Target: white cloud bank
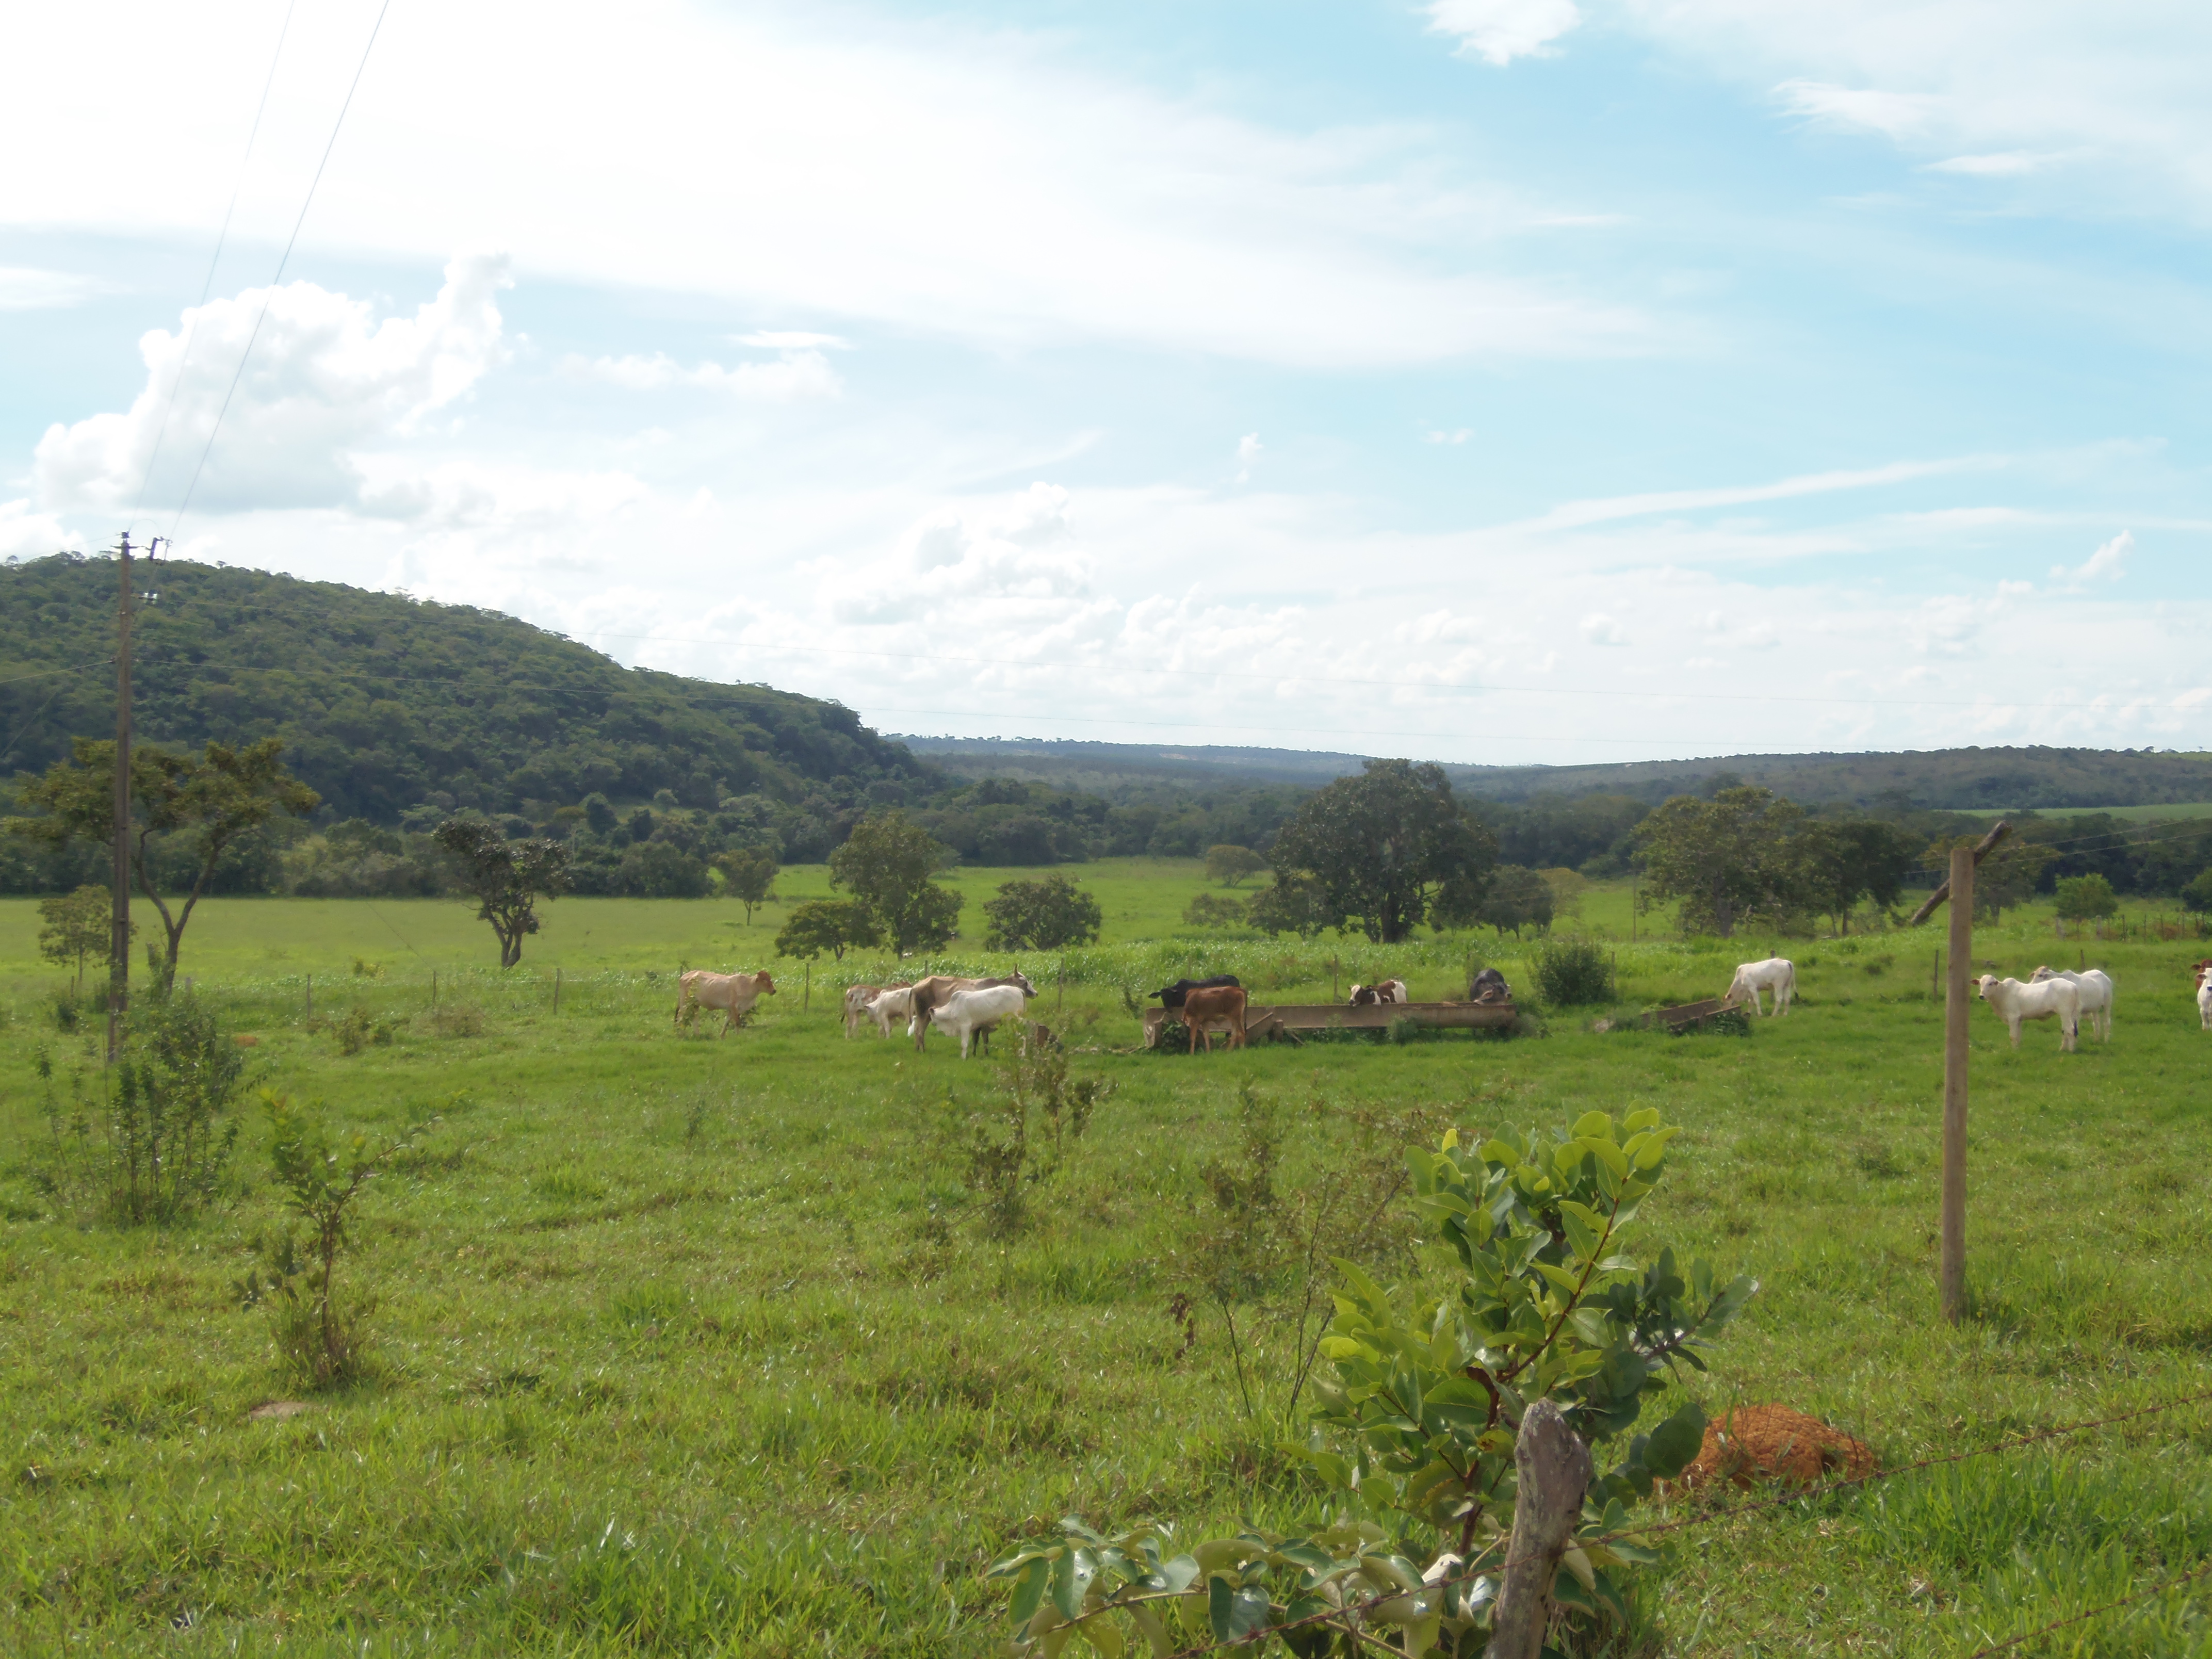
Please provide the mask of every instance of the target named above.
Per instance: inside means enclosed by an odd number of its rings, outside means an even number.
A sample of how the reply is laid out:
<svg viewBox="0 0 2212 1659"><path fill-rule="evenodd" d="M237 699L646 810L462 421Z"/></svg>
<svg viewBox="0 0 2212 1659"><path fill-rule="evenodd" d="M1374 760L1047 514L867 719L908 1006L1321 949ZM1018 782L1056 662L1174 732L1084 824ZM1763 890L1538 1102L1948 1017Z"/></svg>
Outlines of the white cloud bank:
<svg viewBox="0 0 2212 1659"><path fill-rule="evenodd" d="M2130 532L2124 531L2097 547L2086 562L2071 570L2062 565L2051 568L2051 578L2081 585L2098 580L2118 580L2124 574L2124 562L2136 546Z"/></svg>
<svg viewBox="0 0 2212 1659"><path fill-rule="evenodd" d="M1456 37L1459 54L1479 58L1494 66L1504 67L1517 58L1545 54L1551 43L1578 27L1583 18L1574 0L1431 0L1426 9L1431 30Z"/></svg>
<svg viewBox="0 0 2212 1659"><path fill-rule="evenodd" d="M374 306L304 282L242 293L187 312L179 331L151 331L139 343L149 378L129 410L51 427L37 445L33 471L39 498L48 508L113 511L137 501L159 442L166 500L179 499L220 417L222 428L193 499L204 508L336 506L356 500L362 476L356 454L365 446L408 434L424 417L460 399L505 353L497 293L512 283L504 256L473 254L449 264L441 291L411 316L377 319Z"/></svg>
<svg viewBox="0 0 2212 1659"><path fill-rule="evenodd" d="M570 360L565 368L578 378L599 380L635 391L657 391L686 386L727 394L741 399L775 402L835 398L842 392L842 382L820 349L787 347L774 362L742 362L729 366L703 361L688 370L664 354ZM780 337L809 339L819 337L793 335Z"/></svg>

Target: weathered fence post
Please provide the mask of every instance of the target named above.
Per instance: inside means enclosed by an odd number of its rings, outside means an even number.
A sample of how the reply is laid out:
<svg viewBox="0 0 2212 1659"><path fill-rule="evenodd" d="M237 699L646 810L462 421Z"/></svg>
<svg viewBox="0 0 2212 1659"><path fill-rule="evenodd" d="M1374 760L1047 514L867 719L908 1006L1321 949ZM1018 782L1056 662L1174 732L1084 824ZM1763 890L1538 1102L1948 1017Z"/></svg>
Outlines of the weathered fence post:
<svg viewBox="0 0 2212 1659"><path fill-rule="evenodd" d="M436 1010L438 1000L438 972L434 967L430 989L430 1007L433 1012Z"/></svg>
<svg viewBox="0 0 2212 1659"><path fill-rule="evenodd" d="M1055 1004L1055 1016L1059 1015L1064 1006L1065 975L1065 960L1064 956L1059 962L1057 971L1057 985Z"/></svg>
<svg viewBox="0 0 2212 1659"><path fill-rule="evenodd" d="M811 958L805 965L805 975L803 986L803 994L802 1007L803 1012L811 1007Z"/></svg>
<svg viewBox="0 0 2212 1659"><path fill-rule="evenodd" d="M311 973L302 975L305 988L305 1015L311 1018L313 1013L312 976Z"/></svg>
<svg viewBox="0 0 2212 1659"><path fill-rule="evenodd" d="M556 979L553 998L553 1012L556 1016L559 1014L562 982L562 972L561 967L556 964Z"/></svg>
<svg viewBox="0 0 2212 1659"><path fill-rule="evenodd" d="M1975 862L1972 850L1958 848L1951 855L1949 937L1950 960L1947 989L1945 1032L1940 1283L1942 1312L1948 1323L1958 1324L1964 1306L1965 1222L1969 1022L1971 1014L1972 928Z"/></svg>
<svg viewBox="0 0 2212 1659"><path fill-rule="evenodd" d="M1592 1471L1591 1455L1553 1402L1544 1399L1528 1407L1519 1425L1515 1456L1518 1482L1514 1522L1486 1659L1540 1659L1552 1608L1552 1585L1561 1559L1579 1516Z"/></svg>
<svg viewBox="0 0 2212 1659"><path fill-rule="evenodd" d="M1964 1299L1966 1174L1973 893L1976 868L2009 831L2009 822L1999 821L1975 848L1953 849L1948 877L1916 912L1907 926L1919 926L1948 898L1951 905L1944 1050L1943 1130L1940 1236L1939 1298L1942 1315L1954 1325L1962 1317Z"/></svg>

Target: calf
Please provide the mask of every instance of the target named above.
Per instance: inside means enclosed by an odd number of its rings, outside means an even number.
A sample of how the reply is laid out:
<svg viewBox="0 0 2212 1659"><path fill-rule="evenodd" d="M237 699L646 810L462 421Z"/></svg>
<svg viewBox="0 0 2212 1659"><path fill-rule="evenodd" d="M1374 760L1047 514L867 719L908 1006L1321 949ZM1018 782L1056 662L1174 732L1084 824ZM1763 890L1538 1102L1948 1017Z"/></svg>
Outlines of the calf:
<svg viewBox="0 0 2212 1659"><path fill-rule="evenodd" d="M2212 1030L2212 975L2201 976L2196 999L2200 1010L2201 1030Z"/></svg>
<svg viewBox="0 0 2212 1659"><path fill-rule="evenodd" d="M1197 989L1240 987L1241 982L1234 975L1224 975L1204 980L1181 979L1146 995L1160 999L1164 1008L1176 1009L1182 1007L1187 993Z"/></svg>
<svg viewBox="0 0 2212 1659"><path fill-rule="evenodd" d="M1755 1014L1763 1015L1768 1011L1760 1005L1759 994L1762 990L1771 992L1774 1015L1785 1015L1795 995L1794 963L1778 957L1739 965L1723 999L1724 1005L1733 1006L1748 999Z"/></svg>
<svg viewBox="0 0 2212 1659"><path fill-rule="evenodd" d="M963 1059L969 1057L972 1049L1000 1021L1021 1015L1029 994L1024 985L1004 982L957 991L931 1009L930 1018L935 1024L959 1037Z"/></svg>
<svg viewBox="0 0 2212 1659"><path fill-rule="evenodd" d="M1472 1002L1486 1003L1510 1000L1510 987L1501 973L1494 968L1484 968L1475 974L1470 984L1467 1000Z"/></svg>
<svg viewBox="0 0 2212 1659"><path fill-rule="evenodd" d="M1182 1004L1182 1018L1190 1034L1190 1052L1196 1053L1202 1031L1210 1054L1212 1030L1217 1025L1228 1030L1230 1048L1244 1047L1248 997L1239 986L1196 988L1188 991Z"/></svg>
<svg viewBox="0 0 2212 1659"><path fill-rule="evenodd" d="M1356 1006L1382 1004L1403 1004L1410 1000L1407 988L1402 980L1390 979L1371 986L1355 984L1351 988L1349 1005Z"/></svg>
<svg viewBox="0 0 2212 1659"><path fill-rule="evenodd" d="M2076 1049L2081 996L2073 982L2062 978L2027 984L2008 977L2002 980L1986 974L1978 981L1979 995L2007 1022L2014 1049L2019 1048L2023 1020L2056 1018L2060 1021L2063 1053Z"/></svg>
<svg viewBox="0 0 2212 1659"><path fill-rule="evenodd" d="M884 989L869 1002L865 1012L878 1024L880 1037L889 1038L893 1020L909 1020L912 1016L912 986L894 986Z"/></svg>
<svg viewBox="0 0 2212 1659"><path fill-rule="evenodd" d="M2081 1014L2088 1017L2093 1033L2108 1042L2111 1037L2115 989L2113 980L2101 969L2089 969L2081 972L2054 969L2047 966L2039 966L2031 978L2031 983L2048 982L2052 980L2065 980L2076 985Z"/></svg>
<svg viewBox="0 0 2212 1659"><path fill-rule="evenodd" d="M1000 978L978 979L942 975L931 976L915 983L910 989L910 1014L908 1030L918 1052L925 1048L927 1036L935 1009L954 995L968 990L1015 988L1024 1000L1036 995L1033 984L1020 972ZM963 1040L963 1055L969 1046Z"/></svg>
<svg viewBox="0 0 2212 1659"><path fill-rule="evenodd" d="M723 975L693 969L680 975L677 1022L687 1024L701 1007L721 1009L726 1017L722 1036L750 1013L761 994L775 994L776 988L766 970L753 974Z"/></svg>
<svg viewBox="0 0 2212 1659"><path fill-rule="evenodd" d="M871 985L857 984L848 988L842 1000L845 1036L848 1040L856 1035L860 1024L867 1016L868 1006L884 988Z"/></svg>

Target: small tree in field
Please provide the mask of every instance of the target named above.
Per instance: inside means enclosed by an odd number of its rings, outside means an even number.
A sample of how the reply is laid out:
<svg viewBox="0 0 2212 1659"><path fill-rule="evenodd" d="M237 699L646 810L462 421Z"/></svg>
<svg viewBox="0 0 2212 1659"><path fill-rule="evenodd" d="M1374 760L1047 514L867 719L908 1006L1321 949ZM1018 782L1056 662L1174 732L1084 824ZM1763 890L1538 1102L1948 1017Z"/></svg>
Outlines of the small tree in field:
<svg viewBox="0 0 2212 1659"><path fill-rule="evenodd" d="M303 817L321 804L318 793L289 775L281 762L283 740L274 737L240 747L210 742L199 756L173 754L153 746L135 747L131 757L131 833L130 860L137 887L156 908L165 930L166 948L160 969L163 988L173 983L182 939L191 916L227 853L245 836L283 811ZM114 743L74 738L71 759L57 763L42 775L19 787L20 799L45 810L45 816L9 819L9 831L54 844L76 837L112 842L114 834L113 794L116 767ZM192 886L173 914L146 867L149 839L157 833L187 836L199 867Z"/></svg>
<svg viewBox="0 0 2212 1659"><path fill-rule="evenodd" d="M963 896L933 883L930 877L951 861L952 854L902 812L895 810L864 817L830 858L831 880L871 909L887 939L899 954L942 946L954 937Z"/></svg>
<svg viewBox="0 0 2212 1659"><path fill-rule="evenodd" d="M743 903L748 927L755 909L773 896L773 885L779 869L773 855L763 848L731 850L717 855L711 862L725 877L726 892Z"/></svg>
<svg viewBox="0 0 2212 1659"><path fill-rule="evenodd" d="M2181 889L2180 896L2185 908L2192 913L2202 914L2212 911L2212 866L2207 866Z"/></svg>
<svg viewBox="0 0 2212 1659"><path fill-rule="evenodd" d="M1083 891L1067 875L1056 872L1038 880L1008 882L982 908L989 925L985 941L986 949L996 951L1048 949L1095 942L1103 925L1103 913L1097 897Z"/></svg>
<svg viewBox="0 0 2212 1659"><path fill-rule="evenodd" d="M440 825L434 835L437 844L450 855L459 886L479 903L478 917L492 924L500 943L501 968L512 968L520 961L523 938L539 930L536 901L566 890L569 884L569 853L563 844L544 837L508 842L496 825L480 819L453 818Z"/></svg>
<svg viewBox="0 0 2212 1659"><path fill-rule="evenodd" d="M1240 884L1243 879L1267 867L1267 861L1262 855L1246 847L1226 843L1212 846L1206 853L1206 870L1209 879L1233 888Z"/></svg>
<svg viewBox="0 0 2212 1659"><path fill-rule="evenodd" d="M880 923L868 907L855 900L811 901L795 905L775 939L775 948L778 955L802 960L815 959L826 951L839 961L849 947L878 945L884 939Z"/></svg>
<svg viewBox="0 0 2212 1659"><path fill-rule="evenodd" d="M74 965L76 988L81 990L87 958L106 963L112 960L113 905L112 890L103 886L87 884L70 893L41 899L39 908L44 926L37 939L42 957L65 968Z"/></svg>
<svg viewBox="0 0 2212 1659"><path fill-rule="evenodd" d="M1459 808L1441 766L1404 760L1369 760L1360 775L1339 778L1310 797L1277 837L1272 858L1280 887L1286 878L1310 879L1328 912L1340 918L1356 919L1369 939L1387 944L1401 942L1425 919L1452 926L1470 919L1487 887L1496 853L1495 837Z"/></svg>
<svg viewBox="0 0 2212 1659"><path fill-rule="evenodd" d="M2062 920L2075 921L2102 920L2117 913L2119 902L2106 877L2094 872L2076 877L2061 878L2056 884L2056 915Z"/></svg>

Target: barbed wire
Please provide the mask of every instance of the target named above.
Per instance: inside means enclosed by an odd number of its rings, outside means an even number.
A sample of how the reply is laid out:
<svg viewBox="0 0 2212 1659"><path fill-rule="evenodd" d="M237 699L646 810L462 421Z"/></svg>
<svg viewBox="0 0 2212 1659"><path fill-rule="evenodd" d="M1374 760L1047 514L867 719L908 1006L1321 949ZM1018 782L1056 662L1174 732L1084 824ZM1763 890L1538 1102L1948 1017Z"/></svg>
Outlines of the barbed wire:
<svg viewBox="0 0 2212 1659"><path fill-rule="evenodd" d="M2111 1612L2118 1607L2147 1600L2212 1572L2212 1561L2209 1561L2187 1572L2138 1592L1998 1643L1978 1649L1968 1659L1978 1659L2008 1651L2053 1632Z"/></svg>

